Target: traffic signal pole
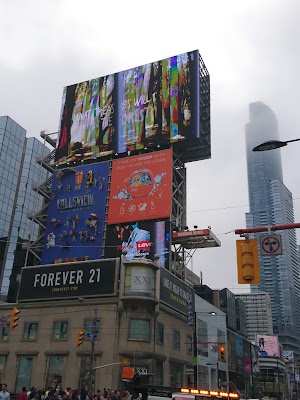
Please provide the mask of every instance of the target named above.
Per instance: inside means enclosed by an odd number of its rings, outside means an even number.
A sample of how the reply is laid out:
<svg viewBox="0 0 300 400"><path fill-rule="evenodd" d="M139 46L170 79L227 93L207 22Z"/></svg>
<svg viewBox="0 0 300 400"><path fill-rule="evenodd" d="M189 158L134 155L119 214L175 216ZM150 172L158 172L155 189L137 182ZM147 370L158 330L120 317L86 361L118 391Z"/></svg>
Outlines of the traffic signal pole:
<svg viewBox="0 0 300 400"><path fill-rule="evenodd" d="M291 229L300 228L300 223L295 223L291 224L284 224L271 226L267 226L255 227L243 229L237 229L235 230L235 234L239 234L240 235L249 233L253 233L269 231L284 230Z"/></svg>

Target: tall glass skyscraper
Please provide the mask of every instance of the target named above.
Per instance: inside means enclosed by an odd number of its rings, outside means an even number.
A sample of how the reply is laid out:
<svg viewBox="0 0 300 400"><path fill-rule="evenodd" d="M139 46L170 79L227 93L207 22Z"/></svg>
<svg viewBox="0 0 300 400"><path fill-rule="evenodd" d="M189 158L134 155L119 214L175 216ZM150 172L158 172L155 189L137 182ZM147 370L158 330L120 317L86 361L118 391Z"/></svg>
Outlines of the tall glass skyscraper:
<svg viewBox="0 0 300 400"><path fill-rule="evenodd" d="M46 178L46 173L45 169L38 165L36 159L39 156L45 156L49 153L49 149L45 145L35 138L26 138L26 130L7 116L2 116L0 120L0 213L0 273L1 295L7 295L11 284L11 277L18 253L22 252L22 241L34 240L38 237L39 226L28 219L27 214L30 212L35 212L42 207L43 199L40 195L32 190L32 184L44 181ZM19 263L23 261L19 259Z"/></svg>
<svg viewBox="0 0 300 400"><path fill-rule="evenodd" d="M246 126L246 145L250 212L246 214L246 227L268 226L294 223L293 201L291 193L283 183L281 156L280 149L264 152L253 152L252 149L257 145L265 141L273 139L279 139L278 123L274 112L262 102L257 102L249 105L250 121ZM271 298L273 327L274 334L278 335L279 339L285 350L292 350L300 357L300 341L299 337L300 319L300 269L298 256L295 230L290 229L274 232L282 237L282 255L275 256L262 256L259 250L260 277L261 281L259 285L251 285L251 292L268 292ZM252 235L258 238L266 233Z"/></svg>

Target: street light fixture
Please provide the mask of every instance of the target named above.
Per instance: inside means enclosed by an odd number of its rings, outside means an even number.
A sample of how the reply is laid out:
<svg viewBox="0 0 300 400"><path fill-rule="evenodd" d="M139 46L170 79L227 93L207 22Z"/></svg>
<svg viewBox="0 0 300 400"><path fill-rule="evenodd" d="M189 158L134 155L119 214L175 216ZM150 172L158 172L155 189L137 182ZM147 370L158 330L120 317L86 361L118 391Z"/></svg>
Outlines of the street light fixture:
<svg viewBox="0 0 300 400"><path fill-rule="evenodd" d="M97 313L97 309L94 310L94 319L92 316L91 310L89 302L85 299L81 297L77 300L82 303L85 302L87 305L90 316L91 321L92 319L92 328L91 337L89 337L89 338L91 345L90 366L89 370L88 383L88 393L92 393L92 379L94 363L95 345L95 340L97 336L96 333Z"/></svg>
<svg viewBox="0 0 300 400"><path fill-rule="evenodd" d="M270 140L258 145L255 147L253 149L254 152L262 151L266 151L275 149L280 148L285 146L289 143L297 141L300 141L300 138L284 141L274 140Z"/></svg>

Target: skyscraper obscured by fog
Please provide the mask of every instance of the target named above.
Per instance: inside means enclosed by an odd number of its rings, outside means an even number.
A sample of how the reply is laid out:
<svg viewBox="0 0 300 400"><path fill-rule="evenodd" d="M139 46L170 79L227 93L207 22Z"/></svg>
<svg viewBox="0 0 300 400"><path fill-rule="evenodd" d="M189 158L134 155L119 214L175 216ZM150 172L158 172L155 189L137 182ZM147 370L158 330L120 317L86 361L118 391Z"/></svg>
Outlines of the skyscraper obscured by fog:
<svg viewBox="0 0 300 400"><path fill-rule="evenodd" d="M250 122L246 124L246 145L250 212L246 214L247 227L289 224L294 222L294 215L292 194L283 183L283 179L280 149L262 152L253 152L252 149L257 145L265 141L273 139L279 139L279 133L277 119L273 111L261 101L249 104ZM279 339L285 350L294 350L300 357L300 342L299 338L300 318L300 282L299 278L300 272L299 261L297 255L296 232L291 230L276 231L275 233L281 235L282 241L282 255L274 256L263 256L259 253L260 273L261 281L259 285L251 285L251 292L267 291L270 295L272 306L273 332L279 335ZM253 235L258 238L262 235L267 235L266 232Z"/></svg>
<svg viewBox="0 0 300 400"><path fill-rule="evenodd" d="M41 182L46 179L46 173L44 169L38 165L36 160L37 156L44 156L48 154L49 150L45 145L35 138L26 138L26 130L7 116L1 116L0 121L0 214L0 275L1 295L6 295L9 290L14 293L12 297L15 297L16 291L12 285L24 261L24 256L25 250L22 250L22 241L33 240L37 238L39 226L27 218L28 212L37 210L42 207L43 201L43 197L32 190L32 183Z"/></svg>

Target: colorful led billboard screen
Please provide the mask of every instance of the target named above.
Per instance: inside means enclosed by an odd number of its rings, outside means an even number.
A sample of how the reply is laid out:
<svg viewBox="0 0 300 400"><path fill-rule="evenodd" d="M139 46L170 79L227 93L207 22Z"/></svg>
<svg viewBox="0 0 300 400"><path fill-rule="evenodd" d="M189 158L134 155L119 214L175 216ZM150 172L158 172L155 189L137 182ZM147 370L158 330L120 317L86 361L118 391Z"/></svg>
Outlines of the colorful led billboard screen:
<svg viewBox="0 0 300 400"><path fill-rule="evenodd" d="M41 264L49 264L74 261L87 260L93 260L101 258L107 188L109 166L109 162L103 162L74 168L68 168L55 172L53 176L47 222L44 240L43 250L41 260Z"/></svg>
<svg viewBox="0 0 300 400"><path fill-rule="evenodd" d="M203 62L199 64L199 52L196 50L114 74L65 87L63 94L60 117L60 122L56 153L56 162L63 163L76 160L96 158L113 154L130 152L147 148L155 149L160 145L176 143L182 144L184 152L195 151L195 140L201 142L201 148L207 147L206 158L210 156L210 140L203 141L200 137L204 131L200 126L200 93L206 93L207 89L200 91L201 82L209 87L209 81L200 79L200 69L204 68L207 75L208 73ZM209 120L209 115L204 117ZM201 103L205 103L202 98Z"/></svg>
<svg viewBox="0 0 300 400"><path fill-rule="evenodd" d="M116 224L126 222L139 221L153 219L169 218L171 213L172 189L172 151L170 149L163 151L155 152L114 160L112 164L112 169L109 204L108 219L108 224Z"/></svg>
<svg viewBox="0 0 300 400"><path fill-rule="evenodd" d="M168 268L169 264L170 244L170 224L169 220L164 220L160 221L145 221L123 224L111 225L107 227L107 231L104 255L107 258L117 257L121 256L123 250L127 251L126 257L128 261L134 258L145 258L153 260L155 254L158 254L161 267Z"/></svg>

